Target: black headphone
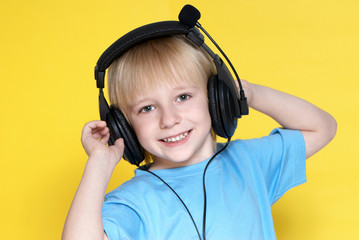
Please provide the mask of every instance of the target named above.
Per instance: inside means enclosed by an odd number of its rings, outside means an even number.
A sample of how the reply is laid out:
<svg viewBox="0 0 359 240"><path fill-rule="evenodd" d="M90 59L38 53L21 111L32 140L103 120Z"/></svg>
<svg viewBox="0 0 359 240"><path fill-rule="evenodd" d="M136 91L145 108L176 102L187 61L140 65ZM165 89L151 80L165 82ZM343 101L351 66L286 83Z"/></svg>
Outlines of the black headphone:
<svg viewBox="0 0 359 240"><path fill-rule="evenodd" d="M109 47L100 57L95 68L95 77L99 91L99 104L101 120L107 121L107 125L110 130L110 138L107 144L112 145L119 138L123 138L125 146L124 155L124 159L133 164L138 166L144 159L144 152L140 144L134 131L129 124L121 110L112 105L109 106L103 94L104 83L106 69L118 58L123 55L126 51L140 43L148 40L175 35L184 35L195 44L203 48L212 58L217 70L217 75L209 77L207 87L208 91L209 107L213 130L218 135L224 138L228 138L233 135L237 125L237 118L248 114L248 106L240 80L235 70L227 57L205 30L201 26L197 21L200 17L199 11L191 5L184 6L179 15L179 21L170 21L158 22L146 25L133 30L120 38ZM237 78L240 88L239 95L233 78L225 64L220 57L211 50L204 42L204 38L198 28L202 30L217 47L230 65Z"/></svg>

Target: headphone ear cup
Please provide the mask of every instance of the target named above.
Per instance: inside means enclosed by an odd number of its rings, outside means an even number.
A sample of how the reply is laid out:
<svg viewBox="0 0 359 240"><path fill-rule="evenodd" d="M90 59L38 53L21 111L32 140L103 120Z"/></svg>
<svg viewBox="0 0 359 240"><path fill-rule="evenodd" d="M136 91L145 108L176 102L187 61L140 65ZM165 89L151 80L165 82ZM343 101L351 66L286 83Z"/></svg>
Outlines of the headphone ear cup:
<svg viewBox="0 0 359 240"><path fill-rule="evenodd" d="M217 101L218 99L217 105L218 111L226 138L232 137L234 133L237 126L237 118L236 116L239 109L237 96L233 94L233 89L230 89L226 82L219 79L217 82Z"/></svg>
<svg viewBox="0 0 359 240"><path fill-rule="evenodd" d="M215 133L220 136L226 138L227 138L221 117L219 108L218 97L218 91L217 86L218 80L217 75L214 75L209 78L207 85L208 95L209 110L212 122L212 127Z"/></svg>
<svg viewBox="0 0 359 240"><path fill-rule="evenodd" d="M109 144L111 145L119 138L123 138L125 147L124 152L124 159L133 164L138 166L144 159L144 153L135 133L129 124L121 110L120 110L113 106L110 106L110 111L107 116L107 124L110 130L110 135Z"/></svg>

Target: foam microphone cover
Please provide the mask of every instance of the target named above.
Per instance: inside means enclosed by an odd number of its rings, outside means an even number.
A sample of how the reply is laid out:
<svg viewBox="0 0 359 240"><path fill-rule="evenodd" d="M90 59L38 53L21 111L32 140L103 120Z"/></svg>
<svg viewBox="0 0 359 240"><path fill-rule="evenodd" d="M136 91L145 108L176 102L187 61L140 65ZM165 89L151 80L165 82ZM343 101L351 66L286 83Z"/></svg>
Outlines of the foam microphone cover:
<svg viewBox="0 0 359 240"><path fill-rule="evenodd" d="M199 11L194 7L190 5L185 5L182 9L179 15L179 20L180 22L185 24L191 28L195 26L197 21L200 19L201 15Z"/></svg>

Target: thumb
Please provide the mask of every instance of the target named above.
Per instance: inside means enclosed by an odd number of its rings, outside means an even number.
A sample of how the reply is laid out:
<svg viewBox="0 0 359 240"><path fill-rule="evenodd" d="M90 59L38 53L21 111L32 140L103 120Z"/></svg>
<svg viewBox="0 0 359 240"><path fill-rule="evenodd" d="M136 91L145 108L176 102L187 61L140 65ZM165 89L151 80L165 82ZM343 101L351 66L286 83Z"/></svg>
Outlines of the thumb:
<svg viewBox="0 0 359 240"><path fill-rule="evenodd" d="M116 151L120 153L121 157L123 154L124 149L125 145L124 147L124 142L123 138L120 138L116 140L113 146L115 149L116 147Z"/></svg>

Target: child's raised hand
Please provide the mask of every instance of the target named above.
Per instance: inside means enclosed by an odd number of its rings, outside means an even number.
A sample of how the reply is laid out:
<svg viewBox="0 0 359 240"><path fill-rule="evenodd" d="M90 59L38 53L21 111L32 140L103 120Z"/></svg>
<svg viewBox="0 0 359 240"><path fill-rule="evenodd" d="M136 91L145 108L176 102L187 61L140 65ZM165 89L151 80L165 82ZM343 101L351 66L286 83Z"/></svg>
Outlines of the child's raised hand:
<svg viewBox="0 0 359 240"><path fill-rule="evenodd" d="M250 106L251 101L253 97L253 85L249 82L243 79L239 80L241 81L242 86L245 93L245 97L246 95L248 105ZM239 87L238 81L235 81L235 83L237 87L238 91L239 91L240 88Z"/></svg>
<svg viewBox="0 0 359 240"><path fill-rule="evenodd" d="M109 130L107 126L105 121L92 121L85 124L82 132L81 141L85 151L89 157L98 154L104 157L108 157L117 164L122 157L124 149L123 139L118 139L113 146L106 146L110 136Z"/></svg>

